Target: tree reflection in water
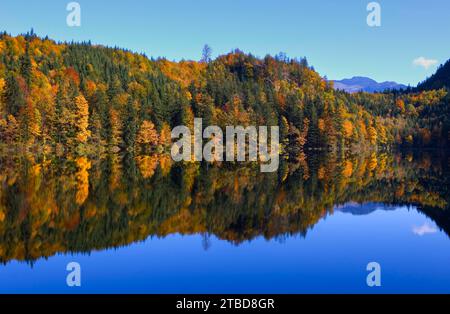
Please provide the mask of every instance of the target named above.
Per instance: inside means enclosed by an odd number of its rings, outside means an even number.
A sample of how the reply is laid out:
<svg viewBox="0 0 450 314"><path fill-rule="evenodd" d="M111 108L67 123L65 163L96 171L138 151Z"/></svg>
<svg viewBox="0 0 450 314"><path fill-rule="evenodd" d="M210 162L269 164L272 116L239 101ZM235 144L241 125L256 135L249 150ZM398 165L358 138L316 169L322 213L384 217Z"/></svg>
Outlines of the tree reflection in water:
<svg viewBox="0 0 450 314"><path fill-rule="evenodd" d="M62 252L86 252L127 245L153 236L162 237L173 233L188 234L200 233L205 235L203 245L207 250L210 234L236 244L261 236L270 239L276 237L281 238L296 234L306 236L308 230L326 215L331 215L335 207L350 202L362 203L373 202L414 205L437 223L446 233L450 235L449 159L444 153L372 153L353 156L339 156L332 154L299 157L295 163L282 162L278 173L260 173L258 164L229 164L172 163L171 157L163 154L148 156L111 155L99 160L91 160L81 157L66 160L43 158L38 160L31 156L4 156L0 158L0 259L3 264L15 259L30 262Z"/></svg>

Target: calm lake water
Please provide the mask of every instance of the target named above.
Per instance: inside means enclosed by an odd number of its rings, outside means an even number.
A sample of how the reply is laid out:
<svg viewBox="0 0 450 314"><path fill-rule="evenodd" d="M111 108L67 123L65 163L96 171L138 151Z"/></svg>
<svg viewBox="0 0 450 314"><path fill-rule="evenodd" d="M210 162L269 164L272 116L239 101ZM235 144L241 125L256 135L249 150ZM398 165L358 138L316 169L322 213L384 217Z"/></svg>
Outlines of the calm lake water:
<svg viewBox="0 0 450 314"><path fill-rule="evenodd" d="M449 160L446 154L409 152L396 154L374 153L355 156L302 156L294 162L283 162L276 174L261 174L257 165L229 165L173 164L168 156L108 156L97 161L82 157L64 160L53 158L35 160L34 156L0 157L0 293L297 293L354 292L359 293L450 292L450 223ZM72 261L81 265L81 287L66 286L67 266ZM381 267L381 287L367 287L368 262L378 262Z"/></svg>

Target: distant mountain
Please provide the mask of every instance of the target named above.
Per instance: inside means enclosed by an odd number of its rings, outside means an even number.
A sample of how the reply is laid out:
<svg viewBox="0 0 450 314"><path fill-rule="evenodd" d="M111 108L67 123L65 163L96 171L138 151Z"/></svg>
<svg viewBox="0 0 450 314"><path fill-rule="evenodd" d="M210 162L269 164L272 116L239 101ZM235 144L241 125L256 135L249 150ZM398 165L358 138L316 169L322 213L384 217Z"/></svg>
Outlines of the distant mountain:
<svg viewBox="0 0 450 314"><path fill-rule="evenodd" d="M367 77L356 76L349 79L337 80L333 81L334 83L334 88L337 90L343 90L352 93L362 91L373 93L374 92L381 92L387 89L404 89L408 87L404 85L389 81L379 83L374 80Z"/></svg>
<svg viewBox="0 0 450 314"><path fill-rule="evenodd" d="M339 211L343 213L348 213L354 215L360 216L361 215L367 215L378 210L395 210L399 207L397 206L392 206L381 203L374 203L370 202L362 204L357 203L353 202L349 202L347 203L339 206L335 206L334 209L335 211Z"/></svg>
<svg viewBox="0 0 450 314"><path fill-rule="evenodd" d="M418 84L417 89L420 90L426 90L439 89L444 87L449 88L450 88L450 60L448 60L445 64L441 65L437 70L436 73L421 83Z"/></svg>

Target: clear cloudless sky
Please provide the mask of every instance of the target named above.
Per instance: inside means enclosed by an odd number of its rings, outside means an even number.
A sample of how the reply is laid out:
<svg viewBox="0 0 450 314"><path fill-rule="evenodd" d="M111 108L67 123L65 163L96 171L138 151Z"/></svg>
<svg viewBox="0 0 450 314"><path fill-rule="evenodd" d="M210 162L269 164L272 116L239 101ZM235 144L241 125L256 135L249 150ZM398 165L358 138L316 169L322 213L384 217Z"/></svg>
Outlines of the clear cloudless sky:
<svg viewBox="0 0 450 314"><path fill-rule="evenodd" d="M414 85L434 73L438 65L426 68L413 65L413 60L419 57L437 60L439 64L450 58L450 0L377 0L381 7L381 27L369 27L366 22L368 12L366 6L371 0L210 0L135 0L131 1L101 0L77 0L81 7L81 27L68 27L66 23L68 0L0 0L0 31L6 31L14 35L24 33L33 28L39 36L47 36L58 41L77 41L90 40L94 43L130 49L154 57L163 56L173 60L200 58L203 45L207 43L212 47L214 57L237 48L261 57L282 51L291 57L307 57L308 61L321 75L325 75L330 79L340 79L357 75L368 76L378 81L393 80L401 83Z"/></svg>

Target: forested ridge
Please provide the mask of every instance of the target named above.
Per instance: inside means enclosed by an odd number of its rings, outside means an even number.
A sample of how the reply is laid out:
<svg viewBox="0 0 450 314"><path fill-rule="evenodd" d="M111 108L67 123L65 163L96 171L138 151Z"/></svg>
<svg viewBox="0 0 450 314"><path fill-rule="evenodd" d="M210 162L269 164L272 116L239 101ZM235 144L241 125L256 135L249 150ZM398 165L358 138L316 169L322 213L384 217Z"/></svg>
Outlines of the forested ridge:
<svg viewBox="0 0 450 314"><path fill-rule="evenodd" d="M321 77L304 59L291 59L282 54L260 58L237 50L212 60L172 62L162 58L154 59L126 50L83 43L58 43L47 38L41 38L32 33L12 37L6 33L0 34L0 143L5 147L19 147L47 152L86 154L99 151L146 151L170 145L170 129L177 125L192 126L194 117L203 117L203 125L279 125L283 151L296 155L307 149L363 149L398 145L440 147L448 145L450 119L448 86L439 83L421 84L421 88L407 92L391 92L372 94L362 92L353 94L333 90L332 83Z"/></svg>
<svg viewBox="0 0 450 314"><path fill-rule="evenodd" d="M450 60L446 60L448 61L441 65L433 75L422 82L418 85L417 89L420 90L438 89L443 87L450 88Z"/></svg>

